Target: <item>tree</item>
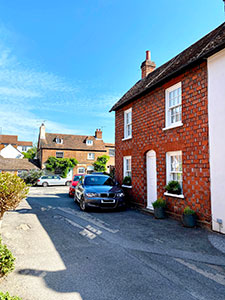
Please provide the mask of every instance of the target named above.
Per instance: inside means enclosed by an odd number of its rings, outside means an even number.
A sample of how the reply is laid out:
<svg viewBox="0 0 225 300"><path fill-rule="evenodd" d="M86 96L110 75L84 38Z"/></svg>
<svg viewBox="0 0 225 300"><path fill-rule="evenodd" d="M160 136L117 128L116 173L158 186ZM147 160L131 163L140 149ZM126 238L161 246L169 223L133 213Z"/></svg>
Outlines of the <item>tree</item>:
<svg viewBox="0 0 225 300"><path fill-rule="evenodd" d="M32 185L36 184L37 180L43 175L43 171L37 169L33 169L33 170L21 172L23 173L20 175L20 179L21 177L25 182L27 184L32 184Z"/></svg>
<svg viewBox="0 0 225 300"><path fill-rule="evenodd" d="M30 159L34 159L36 157L37 151L37 146L35 146L33 147L26 152L22 152L22 153L24 156L24 158Z"/></svg>
<svg viewBox="0 0 225 300"><path fill-rule="evenodd" d="M66 178L68 174L70 168L71 168L75 167L78 163L78 161L74 158L57 158L52 156L50 157L49 157L46 163L46 169L54 173L61 173L62 178Z"/></svg>
<svg viewBox="0 0 225 300"><path fill-rule="evenodd" d="M29 189L24 181L16 175L15 174L7 173L0 173L0 220L2 220L4 213L9 210L15 209L23 199L25 199L29 191Z"/></svg>
<svg viewBox="0 0 225 300"><path fill-rule="evenodd" d="M100 172L105 172L106 170L106 165L110 157L106 155L104 155L99 157L98 157L96 161L96 162L93 163L94 169L95 171Z"/></svg>

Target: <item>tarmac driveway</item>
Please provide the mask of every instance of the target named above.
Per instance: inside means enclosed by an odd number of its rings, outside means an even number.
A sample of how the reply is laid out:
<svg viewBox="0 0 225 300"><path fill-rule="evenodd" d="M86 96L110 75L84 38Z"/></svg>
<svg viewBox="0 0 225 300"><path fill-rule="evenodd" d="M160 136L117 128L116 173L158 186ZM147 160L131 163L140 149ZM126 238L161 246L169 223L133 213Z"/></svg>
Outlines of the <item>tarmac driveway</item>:
<svg viewBox="0 0 225 300"><path fill-rule="evenodd" d="M27 201L23 201L18 209L5 215L2 226L2 234L3 240L17 258L15 271L6 278L0 281L0 291L8 291L12 294L20 296L24 300L126 300L151 300L164 299L201 300L205 299L214 300L225 299L225 236L200 229L189 229L182 227L180 223L171 219L155 220L152 216L133 210L117 212L81 212L78 207L68 195L68 187L33 187L30 191Z"/></svg>

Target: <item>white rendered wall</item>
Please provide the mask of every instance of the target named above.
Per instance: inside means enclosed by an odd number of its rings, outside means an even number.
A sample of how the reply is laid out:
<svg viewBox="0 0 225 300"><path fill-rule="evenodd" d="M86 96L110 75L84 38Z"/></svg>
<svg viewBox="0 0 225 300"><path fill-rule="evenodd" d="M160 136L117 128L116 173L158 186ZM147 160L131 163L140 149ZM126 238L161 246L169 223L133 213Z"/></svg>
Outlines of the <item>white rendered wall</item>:
<svg viewBox="0 0 225 300"><path fill-rule="evenodd" d="M220 232L225 233L225 50L222 50L208 59L208 101L209 123L209 140L210 162L211 191L212 224L214 230ZM218 223L222 222L222 224Z"/></svg>
<svg viewBox="0 0 225 300"><path fill-rule="evenodd" d="M0 151L0 155L5 158L16 158L21 159L25 156L21 153L11 145L10 144L8 145Z"/></svg>
<svg viewBox="0 0 225 300"><path fill-rule="evenodd" d="M26 146L26 151L23 150L23 146L17 146L17 149L21 152L27 152L30 148L31 150L32 146Z"/></svg>

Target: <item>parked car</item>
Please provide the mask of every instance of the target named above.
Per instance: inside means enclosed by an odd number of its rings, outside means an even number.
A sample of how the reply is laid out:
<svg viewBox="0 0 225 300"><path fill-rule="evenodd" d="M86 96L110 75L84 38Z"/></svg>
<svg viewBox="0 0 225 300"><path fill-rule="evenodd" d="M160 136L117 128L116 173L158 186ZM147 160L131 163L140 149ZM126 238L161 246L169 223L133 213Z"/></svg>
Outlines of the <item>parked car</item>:
<svg viewBox="0 0 225 300"><path fill-rule="evenodd" d="M78 174L74 175L74 176L71 183L70 182L69 191L69 195L70 197L74 197L75 189L75 188L77 185L79 181L83 175L79 174Z"/></svg>
<svg viewBox="0 0 225 300"><path fill-rule="evenodd" d="M37 185L40 185L45 187L51 185L64 185L69 186L71 181L72 180L68 180L68 178L63 178L58 175L43 175L45 176L41 176L37 181Z"/></svg>
<svg viewBox="0 0 225 300"><path fill-rule="evenodd" d="M102 175L96 175L90 174L92 175L88 175L82 176L77 185L75 189L74 200L76 202L78 202L81 210L84 211L90 208L113 209L126 207L125 196L123 190L115 182L110 176Z"/></svg>

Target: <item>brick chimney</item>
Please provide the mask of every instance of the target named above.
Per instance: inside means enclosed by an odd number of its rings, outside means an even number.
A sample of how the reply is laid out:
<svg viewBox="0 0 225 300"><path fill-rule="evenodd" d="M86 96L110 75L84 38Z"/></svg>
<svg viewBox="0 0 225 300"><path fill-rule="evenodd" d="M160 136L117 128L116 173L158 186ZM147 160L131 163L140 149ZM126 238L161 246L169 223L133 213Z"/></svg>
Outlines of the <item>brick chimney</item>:
<svg viewBox="0 0 225 300"><path fill-rule="evenodd" d="M96 129L95 134L95 138L99 140L103 139L102 138L102 133L101 129Z"/></svg>
<svg viewBox="0 0 225 300"><path fill-rule="evenodd" d="M40 127L40 139L45 139L46 138L45 135L45 126L43 122L42 125Z"/></svg>
<svg viewBox="0 0 225 300"><path fill-rule="evenodd" d="M155 70L156 66L156 64L152 61L151 60L151 54L149 50L147 51L146 52L146 59L141 65L142 79L144 78L150 73Z"/></svg>

